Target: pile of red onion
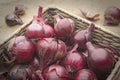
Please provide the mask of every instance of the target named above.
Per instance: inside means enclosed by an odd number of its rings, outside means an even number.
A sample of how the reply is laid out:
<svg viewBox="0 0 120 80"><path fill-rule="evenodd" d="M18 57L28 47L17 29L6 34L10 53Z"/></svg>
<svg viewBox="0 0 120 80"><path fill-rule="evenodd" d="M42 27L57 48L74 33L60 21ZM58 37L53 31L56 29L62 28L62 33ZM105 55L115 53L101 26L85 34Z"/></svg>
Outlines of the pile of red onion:
<svg viewBox="0 0 120 80"><path fill-rule="evenodd" d="M74 21L68 18L64 18L60 19L59 15L55 16L54 16L57 21L56 22L58 23L54 23L55 25L51 27L49 24L45 23L42 17L42 7L40 6L38 10L38 15L33 17L33 22L26 28L26 32L25 35L16 37L14 39L9 47L9 52L10 56L13 56L10 58L14 58L13 65L8 72L8 78L11 80L103 80L107 77L101 79L101 77L109 75L111 71L114 67L116 60L113 55L112 52L108 51L108 49L99 46L93 45L92 40L92 32L94 29L95 25L92 23L87 26L85 26L86 28L79 30L75 30L75 26ZM4 78L3 76L0 77Z"/></svg>

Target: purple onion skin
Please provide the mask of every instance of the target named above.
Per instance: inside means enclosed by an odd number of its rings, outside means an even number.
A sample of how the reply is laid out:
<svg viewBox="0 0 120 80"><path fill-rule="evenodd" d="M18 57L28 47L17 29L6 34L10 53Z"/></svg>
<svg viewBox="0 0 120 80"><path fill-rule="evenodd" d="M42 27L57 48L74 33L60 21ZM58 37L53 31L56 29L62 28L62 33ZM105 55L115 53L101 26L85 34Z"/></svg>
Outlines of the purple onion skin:
<svg viewBox="0 0 120 80"><path fill-rule="evenodd" d="M26 31L25 36L30 39L38 39L43 37L43 31L44 33L43 28L39 23L38 23L36 19L37 19L36 15L33 20L32 24L29 25L26 29Z"/></svg>
<svg viewBox="0 0 120 80"><path fill-rule="evenodd" d="M6 75L2 74L0 74L0 80L7 80Z"/></svg>
<svg viewBox="0 0 120 80"><path fill-rule="evenodd" d="M11 49L11 53L13 56L13 58L14 56L18 64L19 63L26 63L32 60L33 59L34 51L34 45L31 43L33 42L31 42L24 36L18 36L20 37L16 37L13 43L13 45Z"/></svg>
<svg viewBox="0 0 120 80"><path fill-rule="evenodd" d="M42 9L44 9L40 6L38 10L38 16L34 16L33 19L33 21L31 25L30 24L26 30L26 37L30 39L36 39L43 38L52 37L54 34L54 29L49 25L44 22L42 18Z"/></svg>
<svg viewBox="0 0 120 80"><path fill-rule="evenodd" d="M38 69L38 70L33 73L32 76L32 80L44 80L42 74L41 70Z"/></svg>
<svg viewBox="0 0 120 80"><path fill-rule="evenodd" d="M30 71L34 71L33 72L37 70L38 68L39 70L40 63L38 58L34 57L33 61L31 62L28 68L32 70Z"/></svg>
<svg viewBox="0 0 120 80"><path fill-rule="evenodd" d="M120 9L114 6L110 6L112 7L109 7L105 10L104 15L104 20L105 18L104 25L118 25L120 22Z"/></svg>
<svg viewBox="0 0 120 80"><path fill-rule="evenodd" d="M42 65L43 65L42 68L44 66L45 67L57 61L58 60L62 59L66 54L66 46L64 42L60 40L56 40L53 38L45 38L41 39L37 42L36 47L37 54L41 60L42 62L43 60Z"/></svg>
<svg viewBox="0 0 120 80"><path fill-rule="evenodd" d="M83 30L80 30L74 33L71 39L71 43L74 44L78 44L79 46L79 50L81 51L85 51L86 49L86 44L85 46L86 42L93 40L92 39L92 35L91 34L93 30L95 25L92 23L88 26L89 27Z"/></svg>
<svg viewBox="0 0 120 80"><path fill-rule="evenodd" d="M82 69L78 71L75 75L73 80L97 80L96 76L91 70L87 69Z"/></svg>
<svg viewBox="0 0 120 80"><path fill-rule="evenodd" d="M15 67L17 66L13 67L10 71L8 75L8 79L11 80L27 80L28 78L28 74L26 68L18 67L19 66Z"/></svg>
<svg viewBox="0 0 120 80"><path fill-rule="evenodd" d="M91 42L87 42L86 44L88 52L88 58L87 56L88 64L89 68L96 73L97 76L104 75L108 74L113 68L115 63L115 59L112 54L105 49L103 48L97 48L93 46Z"/></svg>
<svg viewBox="0 0 120 80"><path fill-rule="evenodd" d="M68 71L69 72L74 73L72 72L76 72L76 71L85 67L85 64L84 57L82 56L83 55L76 52L72 52L74 53L70 53L66 56L64 61L63 62L64 65Z"/></svg>
<svg viewBox="0 0 120 80"><path fill-rule="evenodd" d="M73 32L75 27L74 24L74 22L70 19L66 18L60 19L59 16L55 16L55 17L57 21L57 22L54 27L55 33L58 38L65 40L69 38Z"/></svg>
<svg viewBox="0 0 120 80"><path fill-rule="evenodd" d="M55 65L52 65L47 68L43 71L43 74L44 80L70 80L69 75L65 68L59 65L53 64Z"/></svg>
<svg viewBox="0 0 120 80"><path fill-rule="evenodd" d="M75 45L71 51L67 51L69 52L67 54L62 62L63 66L67 69L68 72L73 73L79 70L80 69L84 68L85 66L85 59L81 53L78 53L76 49L77 49L78 45Z"/></svg>

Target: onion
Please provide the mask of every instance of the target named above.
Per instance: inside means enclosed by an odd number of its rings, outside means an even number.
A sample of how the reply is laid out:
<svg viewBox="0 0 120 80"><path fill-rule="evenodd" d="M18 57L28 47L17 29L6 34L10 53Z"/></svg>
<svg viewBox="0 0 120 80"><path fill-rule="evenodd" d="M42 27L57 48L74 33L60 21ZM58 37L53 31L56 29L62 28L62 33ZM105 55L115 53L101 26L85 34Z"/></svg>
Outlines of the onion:
<svg viewBox="0 0 120 80"><path fill-rule="evenodd" d="M70 80L69 77L68 73L65 68L59 65L54 65L56 64L52 65L47 68L43 71L43 76L44 80Z"/></svg>
<svg viewBox="0 0 120 80"><path fill-rule="evenodd" d="M87 60L88 58L88 65L91 70L95 72L98 76L103 75L105 75L109 73L113 68L115 63L115 59L112 54L105 49L103 48L98 48L93 46L91 42L87 42L86 45L87 45L88 55Z"/></svg>
<svg viewBox="0 0 120 80"><path fill-rule="evenodd" d="M32 70L30 71L35 71L39 68L40 64L39 60L35 57L31 63L30 64L28 68Z"/></svg>
<svg viewBox="0 0 120 80"><path fill-rule="evenodd" d="M28 74L26 68L22 66L18 65L17 65L13 67L8 74L8 79L11 80L27 80L28 78Z"/></svg>
<svg viewBox="0 0 120 80"><path fill-rule="evenodd" d="M105 10L104 15L104 20L105 18L104 24L107 25L118 25L120 22L120 9L114 6L110 6L112 7L109 7Z"/></svg>
<svg viewBox="0 0 120 80"><path fill-rule="evenodd" d="M52 63L63 58L65 56L66 50L66 46L64 42L60 40L56 40L53 38L43 38L39 40L36 44L36 49L37 53L40 58L41 60L42 58L41 62L42 60L44 64L44 67L47 66Z"/></svg>
<svg viewBox="0 0 120 80"><path fill-rule="evenodd" d="M23 23L23 21L19 18L21 17L19 17L13 13L10 13L5 16L5 21L8 26L9 26L22 25Z"/></svg>
<svg viewBox="0 0 120 80"><path fill-rule="evenodd" d="M80 69L84 68L85 66L85 61L83 55L77 52L76 50L78 46L79 45L75 45L73 49L67 53L67 55L64 59L62 63L63 63L63 64L67 70L68 72L72 73L78 71Z"/></svg>
<svg viewBox="0 0 120 80"><path fill-rule="evenodd" d="M34 45L28 40L27 40L25 36L18 36L20 37L16 37L13 43L13 47L12 45L10 52L11 50L11 54L14 58L15 56L16 61L19 63L25 63L31 61L32 57L33 59L34 53Z"/></svg>
<svg viewBox="0 0 120 80"><path fill-rule="evenodd" d="M14 13L15 14L18 16L24 15L25 13L25 11L26 7L22 4L18 4L15 6Z"/></svg>
<svg viewBox="0 0 120 80"><path fill-rule="evenodd" d="M38 16L34 16L34 18L32 24L28 26L28 28L26 30L26 37L32 39L34 39L46 37L52 37L54 35L54 31L52 27L49 25L44 23L43 19L42 18L42 7L40 6L38 10Z"/></svg>
<svg viewBox="0 0 120 80"><path fill-rule="evenodd" d="M92 37L91 32L92 32L94 28L94 24L92 23L91 23L88 28L84 29L85 30L80 30L74 33L74 35L72 37L71 42L74 44L79 44L80 51L81 50L85 50L86 45L85 47L85 45L87 41L91 41Z"/></svg>
<svg viewBox="0 0 120 80"><path fill-rule="evenodd" d="M2 74L0 74L0 80L7 80L6 75L6 73Z"/></svg>
<svg viewBox="0 0 120 80"><path fill-rule="evenodd" d="M97 80L96 76L91 70L87 69L83 69L79 70L76 74L75 73L74 80Z"/></svg>
<svg viewBox="0 0 120 80"><path fill-rule="evenodd" d="M32 80L44 80L42 75L41 70L37 70L33 75L32 73Z"/></svg>
<svg viewBox="0 0 120 80"><path fill-rule="evenodd" d="M66 18L60 19L59 16L55 16L55 17L57 21L57 22L54 27L55 33L57 36L58 37L62 39L64 39L69 38L74 30L75 26L74 27L74 22L70 19Z"/></svg>

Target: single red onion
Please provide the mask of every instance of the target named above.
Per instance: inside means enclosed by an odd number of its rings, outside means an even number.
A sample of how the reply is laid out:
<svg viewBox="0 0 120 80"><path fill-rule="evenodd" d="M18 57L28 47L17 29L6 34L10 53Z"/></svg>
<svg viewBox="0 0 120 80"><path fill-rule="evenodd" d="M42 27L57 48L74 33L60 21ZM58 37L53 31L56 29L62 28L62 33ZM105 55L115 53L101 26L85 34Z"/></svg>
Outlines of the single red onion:
<svg viewBox="0 0 120 80"><path fill-rule="evenodd" d="M120 22L120 9L114 6L110 6L112 7L109 7L105 10L104 15L104 20L105 18L104 24L107 25L118 25Z"/></svg>
<svg viewBox="0 0 120 80"><path fill-rule="evenodd" d="M103 75L105 75L110 72L113 68L115 63L115 59L113 55L105 49L103 48L98 48L93 46L91 42L87 42L86 44L88 52L88 58L87 56L88 61L88 65L91 70L95 72L98 76Z"/></svg>
<svg viewBox="0 0 120 80"><path fill-rule="evenodd" d="M8 80L27 80L29 76L28 75L26 68L22 66L18 65L17 65L13 67L8 74Z"/></svg>
<svg viewBox="0 0 120 80"><path fill-rule="evenodd" d="M6 73L2 74L0 74L0 80L7 80L6 75Z"/></svg>
<svg viewBox="0 0 120 80"><path fill-rule="evenodd" d="M73 73L85 67L85 60L82 54L78 53L76 49L77 49L78 45L75 45L73 49L67 53L67 55L62 62L64 64L62 65L66 67L64 68L66 68L68 72Z"/></svg>
<svg viewBox="0 0 120 80"><path fill-rule="evenodd" d="M78 71L75 75L73 80L97 80L96 76L91 70L87 69L82 69Z"/></svg>
<svg viewBox="0 0 120 80"><path fill-rule="evenodd" d="M57 37L64 39L69 38L73 32L75 27L74 24L74 23L71 19L67 18L60 19L59 16L56 15L55 17L57 22L54 27L55 33Z"/></svg>
<svg viewBox="0 0 120 80"><path fill-rule="evenodd" d="M22 25L23 23L23 22L20 17L19 17L13 13L10 13L5 16L5 21L8 26L9 26Z"/></svg>
<svg viewBox="0 0 120 80"><path fill-rule="evenodd" d="M18 4L15 6L14 13L15 14L18 16L24 15L25 13L26 6L25 6L22 4Z"/></svg>
<svg viewBox="0 0 120 80"><path fill-rule="evenodd" d="M28 28L26 30L26 37L31 39L32 38L36 38L34 39L39 38L48 37L52 37L54 35L54 31L52 27L44 22L42 18L42 9L44 9L40 6L38 10L38 16L34 16L34 18L32 24L28 26Z"/></svg>
<svg viewBox="0 0 120 80"><path fill-rule="evenodd" d="M44 37L48 38L46 37L52 37L54 34L54 30L51 26L44 22L42 16L42 11L43 9L40 5L38 13L38 17L40 18L38 21L43 28L44 31L43 36Z"/></svg>
<svg viewBox="0 0 120 80"><path fill-rule="evenodd" d="M47 68L43 71L43 76L44 80L70 80L69 75L65 68L62 66L54 64L55 65L52 65Z"/></svg>
<svg viewBox="0 0 120 80"><path fill-rule="evenodd" d="M87 41L91 41L92 37L91 33L92 33L93 30L95 25L92 23L88 26L89 27L83 30L80 30L74 33L74 34L71 39L71 42L74 44L78 44L80 49L81 50L85 50L86 48L85 44L86 44Z"/></svg>
<svg viewBox="0 0 120 80"><path fill-rule="evenodd" d="M60 40L57 40L53 38L44 38L40 39L36 44L36 48L37 54L38 55L41 60L42 58L41 62L42 60L44 64L43 63L44 67L47 66L52 63L63 58L65 56L66 52L66 46L64 42Z"/></svg>
<svg viewBox="0 0 120 80"><path fill-rule="evenodd" d="M11 47L11 51L10 49L11 53L11 54L14 58L15 56L16 61L19 63L25 63L31 61L32 57L33 59L34 53L34 45L28 40L27 39L25 36L20 36L15 38L12 46Z"/></svg>

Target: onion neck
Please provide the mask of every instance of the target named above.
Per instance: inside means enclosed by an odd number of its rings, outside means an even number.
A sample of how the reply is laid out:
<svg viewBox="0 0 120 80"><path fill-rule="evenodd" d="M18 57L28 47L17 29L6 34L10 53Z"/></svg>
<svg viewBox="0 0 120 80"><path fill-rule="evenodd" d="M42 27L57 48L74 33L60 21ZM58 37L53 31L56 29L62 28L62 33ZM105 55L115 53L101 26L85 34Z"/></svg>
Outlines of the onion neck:
<svg viewBox="0 0 120 80"><path fill-rule="evenodd" d="M90 41L91 39L91 33L94 29L95 26L92 22L86 30L86 32L85 37L87 41Z"/></svg>
<svg viewBox="0 0 120 80"><path fill-rule="evenodd" d="M87 29L89 33L90 31L90 34L93 30L95 26L92 22Z"/></svg>
<svg viewBox="0 0 120 80"><path fill-rule="evenodd" d="M78 43L77 45L76 43L70 52L76 51L78 47Z"/></svg>
<svg viewBox="0 0 120 80"><path fill-rule="evenodd" d="M91 42L90 42L88 42L86 43L87 49L89 52L90 54L95 48L92 44Z"/></svg>
<svg viewBox="0 0 120 80"><path fill-rule="evenodd" d="M57 15L54 16L54 17L58 23L60 20L61 20L59 16Z"/></svg>
<svg viewBox="0 0 120 80"><path fill-rule="evenodd" d="M38 12L37 21L42 23L43 24L44 23L42 17L42 15L43 7L39 6Z"/></svg>
<svg viewBox="0 0 120 80"><path fill-rule="evenodd" d="M41 18L42 18L42 11L43 9L40 5L38 11L38 16L36 17Z"/></svg>

